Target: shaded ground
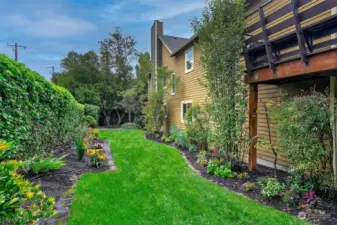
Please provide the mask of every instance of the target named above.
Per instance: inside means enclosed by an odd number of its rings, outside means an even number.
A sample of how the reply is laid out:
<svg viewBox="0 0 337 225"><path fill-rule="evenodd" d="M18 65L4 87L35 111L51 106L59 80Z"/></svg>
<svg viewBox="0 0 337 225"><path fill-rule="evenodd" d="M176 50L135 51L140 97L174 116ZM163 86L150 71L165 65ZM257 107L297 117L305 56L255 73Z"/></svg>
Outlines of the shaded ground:
<svg viewBox="0 0 337 225"><path fill-rule="evenodd" d="M285 213L263 205L231 192L205 179L190 169L184 160L179 151L168 146L145 140L142 131L126 130L119 130L110 131L101 131L102 138L110 141L112 150L118 169L117 173L84 174L78 184L70 213L69 224L108 224L184 224L228 224L235 225L250 224L254 225L263 224L302 224L304 223Z"/></svg>

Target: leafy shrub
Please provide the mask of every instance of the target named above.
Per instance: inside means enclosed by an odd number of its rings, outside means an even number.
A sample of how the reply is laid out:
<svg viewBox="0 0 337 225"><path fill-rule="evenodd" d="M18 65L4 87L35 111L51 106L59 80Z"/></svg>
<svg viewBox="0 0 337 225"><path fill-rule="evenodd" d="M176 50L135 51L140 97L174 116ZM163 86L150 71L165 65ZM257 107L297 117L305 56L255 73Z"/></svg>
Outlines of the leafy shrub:
<svg viewBox="0 0 337 225"><path fill-rule="evenodd" d="M299 195L293 190L291 188L290 190L286 190L280 194L281 197L283 202L288 206L294 206L298 204L300 199Z"/></svg>
<svg viewBox="0 0 337 225"><path fill-rule="evenodd" d="M243 184L243 187L246 192L249 192L254 190L255 186L256 185L252 182L247 182Z"/></svg>
<svg viewBox="0 0 337 225"><path fill-rule="evenodd" d="M104 167L104 161L106 157L104 150L100 149L89 149L87 152L87 153L89 157L89 164L91 167L100 168Z"/></svg>
<svg viewBox="0 0 337 225"><path fill-rule="evenodd" d="M88 134L89 138L92 140L97 140L99 137L99 133L100 133L99 129L89 129Z"/></svg>
<svg viewBox="0 0 337 225"><path fill-rule="evenodd" d="M269 199L273 197L279 196L285 189L285 185L281 183L275 178L269 178L265 179L261 179L259 183L262 189L261 192L261 194L265 197Z"/></svg>
<svg viewBox="0 0 337 225"><path fill-rule="evenodd" d="M215 159L212 159L208 161L207 170L208 173L213 174L214 174L215 170L219 167L219 161Z"/></svg>
<svg viewBox="0 0 337 225"><path fill-rule="evenodd" d="M137 124L133 123L126 123L122 125L121 128L124 129L139 129L139 126Z"/></svg>
<svg viewBox="0 0 337 225"><path fill-rule="evenodd" d="M83 118L83 119L86 124L91 128L93 128L97 127L97 122L92 116L88 115Z"/></svg>
<svg viewBox="0 0 337 225"><path fill-rule="evenodd" d="M177 135L174 141L175 144L182 148L187 148L188 146L188 142L184 131L180 131Z"/></svg>
<svg viewBox="0 0 337 225"><path fill-rule="evenodd" d="M214 174L216 176L222 177L225 178L231 178L235 177L235 173L231 171L231 167L230 163L225 164L227 165L221 165L215 169Z"/></svg>
<svg viewBox="0 0 337 225"><path fill-rule="evenodd" d="M208 142L209 126L208 128L209 123L209 119L207 114L202 111L200 106L199 106L198 102L193 102L192 107L187 110L186 115L186 121L185 125L186 129L185 131L187 139L189 143L194 144L201 149L207 149L208 145L207 140Z"/></svg>
<svg viewBox="0 0 337 225"><path fill-rule="evenodd" d="M85 116L89 115L93 117L97 122L99 119L100 108L98 106L89 104L85 104L84 107L84 114Z"/></svg>
<svg viewBox="0 0 337 225"><path fill-rule="evenodd" d="M170 128L170 132L169 130L170 136L169 135L170 142L176 141L175 140L178 135L178 134L180 131L175 125L171 125Z"/></svg>
<svg viewBox="0 0 337 225"><path fill-rule="evenodd" d="M189 152L193 153L197 151L197 146L193 144L190 144L188 147Z"/></svg>
<svg viewBox="0 0 337 225"><path fill-rule="evenodd" d="M167 143L171 142L169 137L168 136L164 134L161 138L161 142L162 141L166 143Z"/></svg>
<svg viewBox="0 0 337 225"><path fill-rule="evenodd" d="M85 144L83 139L77 139L78 140L75 140L76 151L77 151L79 161L80 160L82 160L84 156L86 148Z"/></svg>
<svg viewBox="0 0 337 225"><path fill-rule="evenodd" d="M299 96L293 97L288 99L283 102L282 106L278 107L278 113L277 118L280 122L276 125L281 147L286 151L288 157L294 170L306 177L311 177L315 190L327 193L330 189L334 189L335 184L333 172L330 168L333 168L333 150L331 146L333 146L332 130L330 124L330 97L312 90L308 93L305 93Z"/></svg>
<svg viewBox="0 0 337 225"><path fill-rule="evenodd" d="M206 166L208 161L208 157L209 155L207 151L203 150L201 150L197 156L197 162L203 167L205 167Z"/></svg>
<svg viewBox="0 0 337 225"><path fill-rule="evenodd" d="M238 173L237 176L238 179L247 179L249 175L248 174L247 172L242 172L244 173Z"/></svg>
<svg viewBox="0 0 337 225"><path fill-rule="evenodd" d="M0 220L0 224L16 224L20 225L29 224L35 224L37 220L55 215L54 207L55 199L53 198L47 198L45 194L40 191L40 185L34 186L28 181L24 179L22 175L17 174L16 170L20 168L22 163L14 160L8 161L2 161L5 159L0 156ZM1 152L11 151L11 146L0 140Z"/></svg>
<svg viewBox="0 0 337 225"><path fill-rule="evenodd" d="M55 158L43 158L40 156L36 156L31 159L26 160L24 161L22 166L23 170L27 173L32 172L36 174L41 173L46 173L53 170L56 170L64 166L64 164L63 160Z"/></svg>
<svg viewBox="0 0 337 225"><path fill-rule="evenodd" d="M60 87L53 84L38 74L25 67L24 65L13 60L4 55L0 55L0 121L6 121L0 123L0 137L9 141L16 142L17 157L24 158L28 158L34 155L41 153L53 145L67 141L73 137L73 130L77 125L81 123L83 115L83 105L80 105L68 91Z"/></svg>

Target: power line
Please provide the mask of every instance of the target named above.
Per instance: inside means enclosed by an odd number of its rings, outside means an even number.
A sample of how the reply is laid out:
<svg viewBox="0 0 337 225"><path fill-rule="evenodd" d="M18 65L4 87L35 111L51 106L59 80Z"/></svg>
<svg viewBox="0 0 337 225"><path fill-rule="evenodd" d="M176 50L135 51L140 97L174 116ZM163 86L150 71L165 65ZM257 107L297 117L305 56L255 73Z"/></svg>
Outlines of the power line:
<svg viewBox="0 0 337 225"><path fill-rule="evenodd" d="M8 46L13 47L13 50L15 54L15 60L18 61L18 49L21 48L25 49L28 47L26 46L18 45L18 44L16 41L14 45L11 45L7 43Z"/></svg>
<svg viewBox="0 0 337 225"><path fill-rule="evenodd" d="M54 66L50 66L46 68L51 68L52 70L52 74L51 72L52 76L54 76L55 70L56 67Z"/></svg>

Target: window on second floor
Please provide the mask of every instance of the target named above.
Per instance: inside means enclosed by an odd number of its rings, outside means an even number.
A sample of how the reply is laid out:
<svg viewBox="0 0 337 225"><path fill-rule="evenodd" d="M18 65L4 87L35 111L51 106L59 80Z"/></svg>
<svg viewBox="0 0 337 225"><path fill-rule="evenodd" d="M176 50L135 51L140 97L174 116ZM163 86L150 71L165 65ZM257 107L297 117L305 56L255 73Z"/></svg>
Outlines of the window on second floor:
<svg viewBox="0 0 337 225"><path fill-rule="evenodd" d="M193 47L189 49L185 52L185 71L186 73L192 71L194 67L194 49Z"/></svg>

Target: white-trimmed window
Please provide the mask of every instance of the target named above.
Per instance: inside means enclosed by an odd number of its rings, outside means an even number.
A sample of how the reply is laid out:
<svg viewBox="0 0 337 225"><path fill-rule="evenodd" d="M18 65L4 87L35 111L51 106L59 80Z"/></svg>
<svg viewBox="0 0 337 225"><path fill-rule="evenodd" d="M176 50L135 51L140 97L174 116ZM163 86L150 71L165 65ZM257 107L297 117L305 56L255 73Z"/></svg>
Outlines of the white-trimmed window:
<svg viewBox="0 0 337 225"><path fill-rule="evenodd" d="M185 121L185 117L188 109L192 107L192 101L184 101L182 102L181 103L181 122L184 123Z"/></svg>
<svg viewBox="0 0 337 225"><path fill-rule="evenodd" d="M172 76L172 82L171 95L175 95L176 91L176 78L174 73Z"/></svg>
<svg viewBox="0 0 337 225"><path fill-rule="evenodd" d="M168 117L168 108L167 104L164 104L164 118L167 119Z"/></svg>
<svg viewBox="0 0 337 225"><path fill-rule="evenodd" d="M194 67L194 49L193 47L189 49L185 52L185 73L192 71Z"/></svg>

